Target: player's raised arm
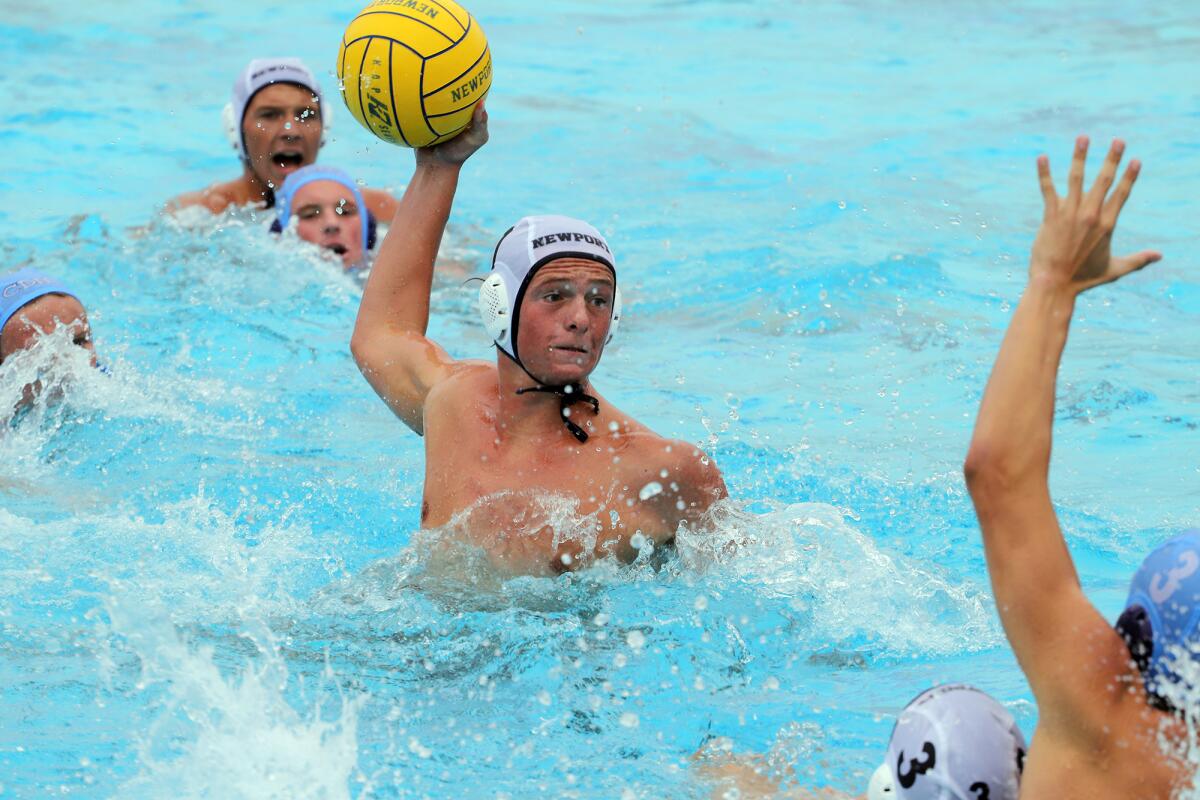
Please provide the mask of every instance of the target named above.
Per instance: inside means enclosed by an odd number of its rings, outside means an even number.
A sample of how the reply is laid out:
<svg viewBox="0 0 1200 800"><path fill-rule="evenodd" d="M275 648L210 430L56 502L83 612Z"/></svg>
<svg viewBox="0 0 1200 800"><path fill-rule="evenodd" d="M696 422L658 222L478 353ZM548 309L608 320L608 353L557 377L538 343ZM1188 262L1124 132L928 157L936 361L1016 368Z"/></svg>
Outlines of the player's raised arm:
<svg viewBox="0 0 1200 800"><path fill-rule="evenodd" d="M1110 240L1119 214L1141 167L1133 160L1110 195L1124 146L1115 140L1091 190L1082 188L1087 139L1077 140L1065 198L1056 193L1045 156L1038 160L1038 169L1045 206L1044 218L1033 246L1029 282L1010 323L985 392L964 470L981 527L995 599L1005 631L1046 717L1047 711L1060 710L1071 702L1067 694L1096 687L1095 682L1127 668L1128 656L1120 639L1084 596L1051 502L1048 479L1056 377L1077 295L1089 288L1115 280L1160 258L1150 250L1122 258L1111 257Z"/></svg>
<svg viewBox="0 0 1200 800"><path fill-rule="evenodd" d="M419 434L423 432L422 409L430 389L450 374L455 363L443 349L425 337L434 265L455 193L462 164L488 140L487 116L481 103L468 130L442 145L415 150L416 168L375 261L363 295L350 347L358 366L374 389L406 424Z"/></svg>

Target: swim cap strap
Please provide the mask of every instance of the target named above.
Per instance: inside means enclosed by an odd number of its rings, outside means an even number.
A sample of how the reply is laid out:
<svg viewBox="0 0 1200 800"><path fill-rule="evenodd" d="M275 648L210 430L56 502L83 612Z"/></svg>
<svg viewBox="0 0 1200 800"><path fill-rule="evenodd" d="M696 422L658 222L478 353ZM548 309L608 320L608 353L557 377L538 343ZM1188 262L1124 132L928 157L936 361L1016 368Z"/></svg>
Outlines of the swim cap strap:
<svg viewBox="0 0 1200 800"><path fill-rule="evenodd" d="M536 392L552 394L558 397L560 401L560 409L565 426L580 443L585 443L589 437L588 433L580 426L570 419L570 406L579 403L585 403L591 406L594 415L599 413L599 399L586 393L578 382L560 386L549 386L543 385L521 388L515 392L519 395Z"/></svg>

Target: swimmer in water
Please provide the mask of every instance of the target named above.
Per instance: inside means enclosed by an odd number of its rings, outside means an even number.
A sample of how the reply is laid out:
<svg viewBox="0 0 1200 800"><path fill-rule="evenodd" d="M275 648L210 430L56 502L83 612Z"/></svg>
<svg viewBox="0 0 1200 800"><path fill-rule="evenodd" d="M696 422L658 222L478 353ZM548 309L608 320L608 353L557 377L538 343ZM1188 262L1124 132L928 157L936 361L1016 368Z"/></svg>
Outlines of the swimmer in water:
<svg viewBox="0 0 1200 800"><path fill-rule="evenodd" d="M1024 736L1007 710L985 692L963 684L945 684L923 691L902 710L893 728L884 762L873 772L864 800L1017 800L1026 751ZM850 796L831 789L813 791L797 788L784 791L771 777L762 756L734 758L710 750L702 752L700 773L713 784L712 800L785 797L804 799L850 800Z"/></svg>
<svg viewBox="0 0 1200 800"><path fill-rule="evenodd" d="M1125 144L1115 140L1090 190L1083 189L1088 140L1081 136L1076 143L1065 198L1057 194L1045 156L1037 161L1045 213L1032 249L1028 284L1012 318L984 394L964 471L981 527L994 596L1004 629L1038 704L1039 721L1031 743L1022 785L1024 799L1172 798L1191 785L1197 769L1183 758L1196 709L1179 699L1197 684L1180 678L1179 671L1195 673L1200 613L1200 533L1189 532L1152 551L1133 579L1128 605L1114 630L1083 593L1048 488L1056 378L1077 297L1084 291L1119 279L1161 258L1154 250L1114 258L1110 248L1115 225L1141 167L1133 160L1115 182Z"/></svg>
<svg viewBox="0 0 1200 800"><path fill-rule="evenodd" d="M275 203L275 190L280 188L288 175L315 162L329 127L332 109L324 103L320 86L311 71L297 58L253 59L235 81L231 101L224 111L227 131L232 146L239 153L243 170L238 178L177 197L168 206L169 211L200 205L213 213L220 213L230 206L272 207ZM379 218L388 219L395 213L396 200L385 191L364 189L362 193L367 207Z"/></svg>
<svg viewBox="0 0 1200 800"><path fill-rule="evenodd" d="M66 326L70 331L75 344L89 351L92 365L97 366L90 328L85 310L75 293L64 284L45 274L30 268L26 268L0 277L0 366L16 352L30 348L40 337L51 333L61 326ZM16 410L31 404L40 392L40 382L23 386L21 399L16 403Z"/></svg>
<svg viewBox="0 0 1200 800"><path fill-rule="evenodd" d="M396 415L425 440L426 464L421 526L440 527L470 507L481 511L468 517L464 532L499 564L520 572L561 572L608 552L628 562L643 548L671 543L680 523L697 521L713 502L727 495L723 480L714 463L691 444L664 439L608 403L589 380L621 316L615 260L602 234L586 223L564 217L525 217L502 236L494 252L492 273L481 287L480 304L488 334L498 349L495 362L455 360L426 336L434 265L463 163L488 140L487 115L480 105L467 131L446 143L416 151L416 168L366 284L350 348L363 374ZM577 503L576 514L589 520L596 542L586 548L573 537L560 537L549 521L530 537L506 536L515 521L537 515L539 497L562 495Z"/></svg>
<svg viewBox="0 0 1200 800"><path fill-rule="evenodd" d="M311 164L288 176L277 195L278 216L270 229L277 234L286 229L294 218L297 237L337 255L347 270L365 266L368 252L375 246L376 220L366 207L360 189L347 174L337 169Z"/></svg>
<svg viewBox="0 0 1200 800"><path fill-rule="evenodd" d="M51 333L61 324L71 329L75 344L95 354L85 309L73 291L56 279L30 268L26 268L0 277L0 363L17 351L29 348L41 336Z"/></svg>

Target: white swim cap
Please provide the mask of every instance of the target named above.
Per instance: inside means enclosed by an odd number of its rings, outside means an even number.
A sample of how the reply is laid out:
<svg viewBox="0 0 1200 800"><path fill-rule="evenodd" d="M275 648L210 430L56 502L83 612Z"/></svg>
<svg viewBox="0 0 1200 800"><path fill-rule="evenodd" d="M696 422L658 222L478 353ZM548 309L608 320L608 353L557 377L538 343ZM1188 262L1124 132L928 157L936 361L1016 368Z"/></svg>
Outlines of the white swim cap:
<svg viewBox="0 0 1200 800"><path fill-rule="evenodd" d="M983 796L993 800L1017 800L1026 747L1024 737L1007 710L984 692L963 684L936 686L922 693L907 706L898 718L889 743L885 762L894 780L895 796L907 800L977 800Z"/></svg>
<svg viewBox="0 0 1200 800"><path fill-rule="evenodd" d="M520 365L516 344L521 300L533 276L540 267L558 258L578 258L592 260L607 266L616 282L615 260L604 238L594 227L583 221L559 215L526 216L501 237L493 256L492 272L480 288L479 306L485 327L496 345ZM621 316L621 295L615 291L609 333L605 344L613 339Z"/></svg>
<svg viewBox="0 0 1200 800"><path fill-rule="evenodd" d="M255 59L250 62L234 82L231 100L224 110L223 119L231 144L239 153L243 160L248 159L242 126L246 109L254 95L263 88L276 83L287 83L299 85L309 90L316 96L324 133L329 129L333 109L325 105L319 83L313 74L299 58L287 57L279 58Z"/></svg>

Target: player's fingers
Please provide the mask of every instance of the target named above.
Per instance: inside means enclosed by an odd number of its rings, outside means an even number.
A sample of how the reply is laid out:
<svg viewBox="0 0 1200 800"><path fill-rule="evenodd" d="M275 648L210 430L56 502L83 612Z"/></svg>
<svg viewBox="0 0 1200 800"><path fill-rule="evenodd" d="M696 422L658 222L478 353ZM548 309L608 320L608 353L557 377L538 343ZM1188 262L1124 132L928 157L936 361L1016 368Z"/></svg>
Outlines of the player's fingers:
<svg viewBox="0 0 1200 800"><path fill-rule="evenodd" d="M1110 225L1115 225L1116 219L1128 198L1140 172L1141 162L1135 159L1129 163L1121 179L1103 207L1103 216Z"/></svg>
<svg viewBox="0 0 1200 800"><path fill-rule="evenodd" d="M1058 197L1053 181L1050 170L1049 160L1047 156L1043 155L1038 157L1037 162L1037 169L1040 187L1046 208L1047 212L1054 208L1057 203Z"/></svg>
<svg viewBox="0 0 1200 800"><path fill-rule="evenodd" d="M1097 207L1102 205L1114 179L1125 148L1125 143L1119 139L1114 139L1095 181L1089 193L1089 198L1093 199Z"/></svg>
<svg viewBox="0 0 1200 800"><path fill-rule="evenodd" d="M1079 136L1076 142L1068 177L1068 193L1067 198L1069 202L1078 203L1082 197L1083 192L1084 168L1088 149L1089 139L1085 136Z"/></svg>
<svg viewBox="0 0 1200 800"><path fill-rule="evenodd" d="M1119 276L1140 270L1152 263L1159 261L1163 257L1160 252L1152 250L1146 250L1114 259L1114 270Z"/></svg>

